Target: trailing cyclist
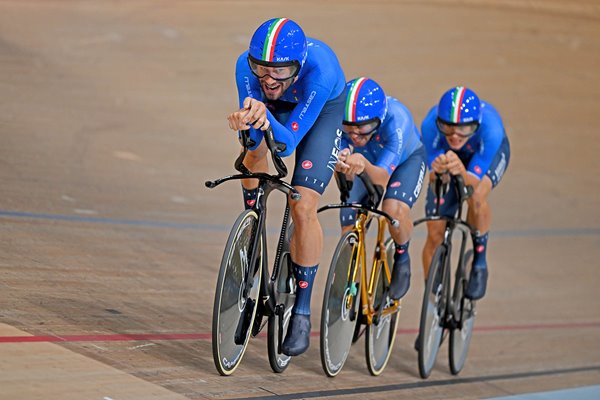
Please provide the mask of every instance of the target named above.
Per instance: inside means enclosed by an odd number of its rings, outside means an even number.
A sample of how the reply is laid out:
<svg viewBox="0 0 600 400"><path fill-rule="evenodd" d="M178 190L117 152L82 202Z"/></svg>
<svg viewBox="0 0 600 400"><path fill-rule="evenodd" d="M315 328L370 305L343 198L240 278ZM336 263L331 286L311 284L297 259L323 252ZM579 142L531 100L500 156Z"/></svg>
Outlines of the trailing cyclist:
<svg viewBox="0 0 600 400"><path fill-rule="evenodd" d="M409 214L420 193L426 169L425 161L426 157L425 149L420 140L420 135L409 110L397 99L386 95L378 83L371 79L362 77L347 82L346 108L344 114L342 148L336 169L352 177L365 171L375 184L386 188L382 207L385 212L400 222L398 227L389 226L390 233L395 243L396 248L389 296L395 300L402 298L410 287L410 259L408 249L413 227L412 221ZM366 189L360 179L355 179L348 201L364 204L368 196ZM339 213L343 232L349 231L355 222L356 211L350 208L345 208Z"/></svg>
<svg viewBox="0 0 600 400"><path fill-rule="evenodd" d="M491 221L491 210L488 200L489 195L502 179L510 160L510 147L500 115L490 103L480 100L474 91L461 85L445 92L436 106L432 107L423 122L421 128L423 139L427 152L428 165L432 172L430 182L435 178L435 173L456 175L462 175L466 184L474 187L474 193L468 201L467 221L477 230L473 233L474 254L473 265L465 295L472 300L480 299L485 295L488 275L486 256L488 237ZM428 221L427 226L427 239L423 249L423 267L428 270L434 250L443 241L444 221ZM458 204L454 190L448 190L440 200L440 215L451 216L456 212ZM427 195L426 206L426 215L430 216L434 212L436 199L430 184Z"/></svg>
<svg viewBox="0 0 600 400"><path fill-rule="evenodd" d="M302 196L300 200L290 202L294 231L291 241L291 257L297 285L295 302L287 334L282 345L283 354L293 356L301 354L309 347L310 321L310 302L313 283L318 268L323 246L323 233L317 217L317 208L320 198L331 178L337 159L341 138L341 121L339 117L343 112L345 99L345 77L335 54L328 45L316 39L307 38L299 25L288 18L274 18L263 23L254 33L250 42L249 50L239 56L236 66L236 79L240 108L228 116L229 126L233 131L249 130L252 145L243 163L253 172L268 172L267 156L268 150L263 140L263 132L271 125L276 141L284 145L279 155L285 157L296 151L295 167L291 183ZM245 208L251 208L257 197L257 180L245 180L242 184Z"/></svg>

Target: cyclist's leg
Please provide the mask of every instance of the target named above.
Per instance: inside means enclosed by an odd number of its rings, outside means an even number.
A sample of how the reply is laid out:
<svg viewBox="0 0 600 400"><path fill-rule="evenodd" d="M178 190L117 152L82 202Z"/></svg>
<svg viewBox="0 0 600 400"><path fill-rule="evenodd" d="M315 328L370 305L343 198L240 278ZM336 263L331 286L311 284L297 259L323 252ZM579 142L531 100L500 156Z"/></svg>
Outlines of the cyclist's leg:
<svg viewBox="0 0 600 400"><path fill-rule="evenodd" d="M469 205L467 217L467 221L474 227L476 231L473 235L474 255L472 267L468 286L466 292L466 296L473 300L481 299L485 295L488 275L486 256L488 245L488 236L491 223L491 210L488 200L489 196L492 191L500 182L508 165L510 157L510 146L506 138L501 145L487 172L482 178L468 202Z"/></svg>
<svg viewBox="0 0 600 400"><path fill-rule="evenodd" d="M425 151L423 146L417 150L395 169L388 183L383 203L383 210L401 223L397 228L389 227L390 233L395 243L396 251L394 257L394 266L392 272L392 281L390 287L390 298L399 299L405 295L410 285L410 258L408 250L409 242L413 229L413 225L410 216L410 210L420 194L425 174Z"/></svg>
<svg viewBox="0 0 600 400"><path fill-rule="evenodd" d="M310 323L310 302L314 277L318 268L323 246L323 232L317 216L317 210L320 198L332 177L341 143L341 120L339 116L343 114L344 100L344 93L337 98L327 103L311 129L298 145L294 173L291 183L303 197L298 201L290 200L291 213L294 224L294 231L291 241L291 257L297 284L297 294L287 334L282 346L283 352L288 355L298 355L306 351L309 345Z"/></svg>

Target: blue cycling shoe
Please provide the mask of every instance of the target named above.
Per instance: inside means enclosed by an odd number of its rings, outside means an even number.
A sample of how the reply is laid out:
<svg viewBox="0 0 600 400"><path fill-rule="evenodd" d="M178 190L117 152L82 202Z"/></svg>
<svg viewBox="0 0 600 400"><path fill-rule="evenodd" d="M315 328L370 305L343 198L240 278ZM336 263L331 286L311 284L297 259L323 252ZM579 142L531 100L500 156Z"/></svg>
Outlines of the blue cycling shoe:
<svg viewBox="0 0 600 400"><path fill-rule="evenodd" d="M310 330L311 330L310 315L292 314L285 339L282 344L282 353L289 356L296 356L305 352L309 348Z"/></svg>
<svg viewBox="0 0 600 400"><path fill-rule="evenodd" d="M410 286L410 279L411 275L410 266L410 261L400 262L398 256L394 262L391 281L389 289L389 294L390 298L394 300L398 300L402 298L407 292Z"/></svg>
<svg viewBox="0 0 600 400"><path fill-rule="evenodd" d="M469 299L474 300L478 300L484 297L486 290L488 274L487 268L474 267L471 271L465 295Z"/></svg>

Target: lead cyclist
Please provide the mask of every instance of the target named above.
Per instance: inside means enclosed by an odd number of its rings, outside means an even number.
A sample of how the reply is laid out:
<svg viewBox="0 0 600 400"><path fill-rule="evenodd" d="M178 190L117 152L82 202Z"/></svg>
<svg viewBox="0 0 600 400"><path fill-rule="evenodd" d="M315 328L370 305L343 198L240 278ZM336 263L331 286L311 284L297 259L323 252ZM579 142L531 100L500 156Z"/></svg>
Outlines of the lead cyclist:
<svg viewBox="0 0 600 400"><path fill-rule="evenodd" d="M282 345L283 353L290 356L300 355L308 349L311 326L310 317L310 303L313 284L318 268L323 247L323 232L317 217L317 209L319 201L332 176L337 161L342 135L341 126L345 97L345 77L336 55L328 45L317 39L307 38L299 25L288 18L273 18L261 24L252 36L248 50L239 56L236 66L236 81L240 108L228 115L229 126L233 131L250 130L251 145L244 162L251 172L268 172L267 149L263 136L265 129L272 127L275 140L285 146L279 155L286 158L295 152L295 165L291 183L301 195L300 201L289 201L294 228L291 240L291 256L294 275L296 279L296 297L287 333ZM257 199L257 180L243 180L242 187L245 208L251 208Z"/></svg>

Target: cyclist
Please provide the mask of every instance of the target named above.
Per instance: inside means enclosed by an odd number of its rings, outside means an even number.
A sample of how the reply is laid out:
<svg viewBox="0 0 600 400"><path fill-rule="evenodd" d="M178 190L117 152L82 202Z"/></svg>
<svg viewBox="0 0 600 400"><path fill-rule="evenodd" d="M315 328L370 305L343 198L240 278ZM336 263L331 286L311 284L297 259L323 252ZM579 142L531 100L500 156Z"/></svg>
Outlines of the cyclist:
<svg viewBox="0 0 600 400"><path fill-rule="evenodd" d="M319 200L330 180L335 168L342 133L339 115L343 112L345 97L345 77L336 55L328 45L316 39L306 37L300 26L288 18L273 18L260 25L251 38L249 49L239 56L236 67L236 79L240 108L227 116L231 130L249 130L252 144L244 162L252 172L268 172L267 149L262 133L271 125L275 140L283 144L284 148L279 155L283 157L296 153L295 166L291 183L303 197L298 201L290 201L291 213L294 224L294 231L291 241L291 255L294 274L297 282L296 297L287 334L282 345L283 354L293 356L301 354L309 347L310 321L310 301L313 283L318 267L323 245L323 233L317 217L317 208ZM257 198L257 180L244 180L242 186L245 206L250 209Z"/></svg>
<svg viewBox="0 0 600 400"><path fill-rule="evenodd" d="M347 82L346 110L344 114L342 148L336 169L351 177L366 171L373 183L386 188L382 209L401 223L398 228L388 227L395 244L396 249L389 295L393 299L399 299L405 295L410 285L410 259L408 249L413 226L409 213L420 193L426 169L426 153L417 127L408 108L395 98L386 96L379 84L373 80L365 77L361 77ZM366 202L368 195L363 183L359 178L354 180L348 201L362 203ZM340 216L343 233L350 230L354 223L356 211L349 208L341 209Z"/></svg>
<svg viewBox="0 0 600 400"><path fill-rule="evenodd" d="M468 203L467 221L476 229L473 235L474 250L473 265L465 295L472 300L480 299L485 295L488 275L486 256L488 237L491 221L491 211L488 198L493 188L497 186L506 170L510 157L510 147L500 115L490 103L480 100L474 91L461 85L445 92L437 105L430 110L421 126L432 181L436 173L462 175L466 184L473 186L474 192ZM436 247L441 243L444 230L444 221L427 222L428 235L423 250L423 265L427 270ZM449 189L440 201L440 214L451 216L457 211L457 200L454 190ZM436 200L430 183L427 195L426 206L426 216L434 213Z"/></svg>

